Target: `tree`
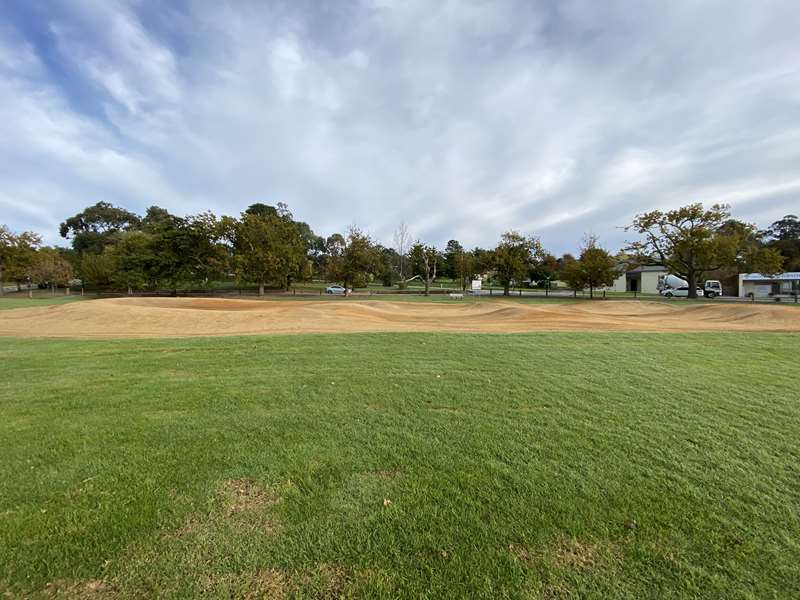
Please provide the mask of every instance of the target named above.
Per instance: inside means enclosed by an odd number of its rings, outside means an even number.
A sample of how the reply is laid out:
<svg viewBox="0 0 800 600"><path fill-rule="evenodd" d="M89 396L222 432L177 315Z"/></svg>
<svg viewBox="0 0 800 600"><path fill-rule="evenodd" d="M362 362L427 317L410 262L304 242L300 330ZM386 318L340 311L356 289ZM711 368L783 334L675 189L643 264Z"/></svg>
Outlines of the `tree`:
<svg viewBox="0 0 800 600"><path fill-rule="evenodd" d="M99 291L100 288L113 284L116 266L112 252L106 251L101 254L84 254L81 259L78 273L82 281L95 287Z"/></svg>
<svg viewBox="0 0 800 600"><path fill-rule="evenodd" d="M72 237L72 245L74 250L79 253L86 252L100 254L106 246L114 242L116 233L123 231L128 231L139 228L141 224L141 219L133 213L105 202L98 203L69 218L60 225L60 235L64 238Z"/></svg>
<svg viewBox="0 0 800 600"><path fill-rule="evenodd" d="M754 225L734 219L728 219L716 230L719 235L729 239L731 244L736 246L735 266L729 266L730 271L737 273L760 272L770 274L780 271L784 259L778 249L768 247L763 243L764 232L759 232Z"/></svg>
<svg viewBox="0 0 800 600"><path fill-rule="evenodd" d="M376 256L371 238L353 225L349 230L342 253L342 269L340 278L346 289L366 286L376 267Z"/></svg>
<svg viewBox="0 0 800 600"><path fill-rule="evenodd" d="M690 298L696 298L697 283L704 273L730 268L736 268L738 259L748 242L741 232L721 230L724 224L730 220L730 208L726 205L715 204L707 211L700 202L666 212L658 210L638 215L626 230L633 230L645 239L631 243L628 250L647 258L655 257L671 271L685 278L689 286L688 294ZM762 271L769 272L774 268L774 255L762 255L754 258Z"/></svg>
<svg viewBox="0 0 800 600"><path fill-rule="evenodd" d="M274 283L288 289L293 278L303 277L307 260L304 244L290 214L282 214L276 210L274 214L267 211L243 213L234 228L233 251L237 275L240 280L257 283L259 287L259 295L263 297L266 283Z"/></svg>
<svg viewBox="0 0 800 600"><path fill-rule="evenodd" d="M114 266L111 280L114 285L128 290L129 295L135 289L142 289L150 287L156 287L162 272L161 263L158 255L160 247L160 241L158 236L140 231L130 231L119 234L114 245L107 248L104 253Z"/></svg>
<svg viewBox="0 0 800 600"><path fill-rule="evenodd" d="M788 271L800 271L800 221L796 215L786 215L783 219L774 222L766 232L763 232L765 237L772 238L767 241L768 247L780 252L783 258L783 267Z"/></svg>
<svg viewBox="0 0 800 600"><path fill-rule="evenodd" d="M596 237L589 235L585 239L579 259L571 262L565 268L563 275L566 282L575 290L589 288L590 292L590 298L593 298L593 292L595 288L612 285L618 275L616 259L604 249L598 245Z"/></svg>
<svg viewBox="0 0 800 600"><path fill-rule="evenodd" d="M16 281L18 286L27 277L27 273L37 249L41 244L41 239L39 235L32 232L14 233L6 225L0 225L0 296L5 293L5 281Z"/></svg>
<svg viewBox="0 0 800 600"><path fill-rule="evenodd" d="M532 265L529 275L531 282L536 285L544 287L548 287L550 281L557 279L561 268L561 265L558 259L550 253L545 253L538 262Z"/></svg>
<svg viewBox="0 0 800 600"><path fill-rule="evenodd" d="M441 259L439 254L435 247L422 244L419 240L412 247L410 251L410 256L413 273L421 278L425 285L424 296L430 296L430 287L436 278L437 274L437 266Z"/></svg>
<svg viewBox="0 0 800 600"><path fill-rule="evenodd" d="M508 231L501 236L501 240L494 252L494 266L499 280L504 287L504 295L508 296L513 282L522 280L527 276L533 264L545 254L538 239L533 237L526 237L515 231Z"/></svg>
<svg viewBox="0 0 800 600"><path fill-rule="evenodd" d="M54 294L57 286L68 286L73 276L72 266L68 261L64 259L59 251L54 248L41 248L36 253L28 269L28 276L30 280L39 285L44 285L49 286Z"/></svg>
<svg viewBox="0 0 800 600"><path fill-rule="evenodd" d="M463 251L455 256L455 263L454 267L455 271L455 277L460 283L461 291L466 290L475 272L475 264L476 262L473 253L465 251Z"/></svg>
<svg viewBox="0 0 800 600"><path fill-rule="evenodd" d="M398 260L399 288L405 289L409 275L408 272L408 254L411 237L405 222L401 222L394 234L394 242Z"/></svg>
<svg viewBox="0 0 800 600"><path fill-rule="evenodd" d="M443 255L443 267L441 270L443 275L452 279L456 279L458 276L457 264L461 255L464 253L464 249L460 243L456 240L449 240L446 245Z"/></svg>
<svg viewBox="0 0 800 600"><path fill-rule="evenodd" d="M398 262L398 257L396 251L391 248L387 248L381 245L375 245L373 250L375 254L375 267L374 274L382 283L386 287L392 287L396 282L398 277L396 266Z"/></svg>
<svg viewBox="0 0 800 600"><path fill-rule="evenodd" d="M790 214L775 222L769 228L766 233L772 238L776 240L800 240L800 220L796 215Z"/></svg>

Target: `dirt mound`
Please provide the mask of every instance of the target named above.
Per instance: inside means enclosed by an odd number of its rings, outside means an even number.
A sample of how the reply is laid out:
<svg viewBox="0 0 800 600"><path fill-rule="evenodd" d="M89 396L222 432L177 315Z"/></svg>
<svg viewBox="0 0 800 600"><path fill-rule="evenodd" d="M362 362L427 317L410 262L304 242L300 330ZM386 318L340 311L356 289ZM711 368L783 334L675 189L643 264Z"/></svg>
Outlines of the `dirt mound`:
<svg viewBox="0 0 800 600"><path fill-rule="evenodd" d="M454 303L441 303L341 300L337 301L275 301L174 298L120 298L5 311L0 312L0 335L31 337L123 338L128 337L176 337L321 332L419 331L483 332L578 331L800 331L800 309L789 306L610 301L551 303L520 303L513 301L489 301Z"/></svg>

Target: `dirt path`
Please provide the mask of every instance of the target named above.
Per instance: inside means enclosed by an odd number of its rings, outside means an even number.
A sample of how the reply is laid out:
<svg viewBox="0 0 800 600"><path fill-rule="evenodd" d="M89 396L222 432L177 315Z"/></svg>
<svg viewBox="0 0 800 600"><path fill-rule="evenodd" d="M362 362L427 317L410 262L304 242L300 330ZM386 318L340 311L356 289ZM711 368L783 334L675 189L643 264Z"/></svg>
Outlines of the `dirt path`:
<svg viewBox="0 0 800 600"><path fill-rule="evenodd" d="M800 331L800 310L787 306L611 301L556 303L519 303L511 301L443 303L372 301L274 301L174 298L122 298L4 311L0 312L0 336L89 338L178 337L263 334L270 333L406 331L493 332L562 331Z"/></svg>

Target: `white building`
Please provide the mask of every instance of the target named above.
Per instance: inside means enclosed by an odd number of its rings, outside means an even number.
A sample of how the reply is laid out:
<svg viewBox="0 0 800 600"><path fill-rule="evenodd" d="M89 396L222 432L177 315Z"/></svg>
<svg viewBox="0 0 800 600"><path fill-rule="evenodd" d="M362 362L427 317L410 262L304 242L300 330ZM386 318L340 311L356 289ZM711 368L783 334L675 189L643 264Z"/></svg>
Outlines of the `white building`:
<svg viewBox="0 0 800 600"><path fill-rule="evenodd" d="M753 297L779 297L783 295L794 295L800 293L800 272L790 272L771 276L755 273L739 274L739 297L748 297L752 294Z"/></svg>
<svg viewBox="0 0 800 600"><path fill-rule="evenodd" d="M635 292L647 294L659 294L658 282L670 272L662 265L647 265L628 270L623 269L618 277L612 285L608 289L615 292Z"/></svg>

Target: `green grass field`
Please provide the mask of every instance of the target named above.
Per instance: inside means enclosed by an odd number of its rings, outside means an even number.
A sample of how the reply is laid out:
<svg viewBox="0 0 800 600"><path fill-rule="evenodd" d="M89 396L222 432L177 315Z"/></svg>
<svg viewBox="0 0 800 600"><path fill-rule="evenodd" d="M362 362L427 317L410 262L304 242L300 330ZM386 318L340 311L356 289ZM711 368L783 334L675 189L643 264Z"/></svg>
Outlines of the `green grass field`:
<svg viewBox="0 0 800 600"><path fill-rule="evenodd" d="M797 385L800 336L785 334L540 334L518 335L415 334L350 334L176 340L98 341L0 340L4 384L0 389L0 593L10 597L147 598L367 597L372 598L800 598L800 408Z"/></svg>
<svg viewBox="0 0 800 600"><path fill-rule="evenodd" d="M7 310L19 308L27 308L40 306L55 305L78 301L88 298L87 296L82 297L78 295L68 296L63 295L51 296L40 295L30 298L25 294L15 294L8 294L0 298L0 310Z"/></svg>

